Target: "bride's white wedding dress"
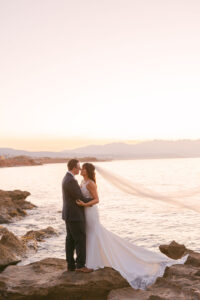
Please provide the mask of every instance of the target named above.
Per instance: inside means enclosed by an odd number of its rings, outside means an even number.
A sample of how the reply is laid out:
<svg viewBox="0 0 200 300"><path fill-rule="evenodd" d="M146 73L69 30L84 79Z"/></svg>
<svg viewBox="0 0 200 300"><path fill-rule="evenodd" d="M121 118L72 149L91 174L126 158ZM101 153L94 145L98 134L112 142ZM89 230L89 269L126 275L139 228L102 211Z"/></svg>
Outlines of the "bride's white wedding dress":
<svg viewBox="0 0 200 300"><path fill-rule="evenodd" d="M107 267L111 267L119 272L129 283L134 289L146 289L146 287L154 283L158 276L162 276L166 267L175 264L183 264L186 260L188 256L184 256L182 259L176 260L171 259L160 253L152 252L129 242L104 228L100 223L97 204L90 207L85 207L86 227L86 265L88 268L97 269ZM91 197L91 196L86 186L88 182L82 181L81 188L82 192L85 197Z"/></svg>

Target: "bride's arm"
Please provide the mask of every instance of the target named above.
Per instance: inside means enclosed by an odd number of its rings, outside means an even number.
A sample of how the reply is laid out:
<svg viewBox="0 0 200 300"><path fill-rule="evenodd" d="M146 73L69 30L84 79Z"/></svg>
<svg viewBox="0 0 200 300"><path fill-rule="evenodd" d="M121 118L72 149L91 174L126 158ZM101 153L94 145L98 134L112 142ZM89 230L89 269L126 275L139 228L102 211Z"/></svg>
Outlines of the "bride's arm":
<svg viewBox="0 0 200 300"><path fill-rule="evenodd" d="M95 204L99 203L99 199L96 185L94 182L90 181L87 185L86 187L90 193L93 199L94 200L88 201L90 202L85 203L79 200L77 200L77 204L81 206L88 207L86 206L91 206Z"/></svg>

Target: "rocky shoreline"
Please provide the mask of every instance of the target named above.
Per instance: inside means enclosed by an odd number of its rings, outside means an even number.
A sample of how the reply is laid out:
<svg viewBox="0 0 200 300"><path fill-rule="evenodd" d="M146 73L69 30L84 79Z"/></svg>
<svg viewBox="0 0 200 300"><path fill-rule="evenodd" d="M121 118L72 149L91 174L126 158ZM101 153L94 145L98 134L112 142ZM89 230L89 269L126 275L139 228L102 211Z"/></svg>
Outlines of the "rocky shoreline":
<svg viewBox="0 0 200 300"><path fill-rule="evenodd" d="M0 159L0 168L3 167L7 167L26 166L35 166L47 164L62 163L66 163L68 162L70 158L60 158L42 157L34 158L27 156L22 156L10 157L6 158L1 156ZM106 161L104 160L98 159L94 157L83 157L78 159L81 162L93 162Z"/></svg>
<svg viewBox="0 0 200 300"><path fill-rule="evenodd" d="M146 290L134 290L118 272L110 268L101 269L89 274L85 274L74 272L67 272L66 260L55 258L47 258L30 264L25 266L8 266L0 275L0 299L17 300L22 299L31 300L35 299L62 300L101 300L105 299L112 300L180 300L200 300L200 253L195 252L187 249L182 245L172 242L169 246L165 245L169 252L189 254L186 262L182 265L176 265L166 268L164 276L157 278L156 282Z"/></svg>
<svg viewBox="0 0 200 300"><path fill-rule="evenodd" d="M41 165L41 163L30 157L26 156L22 156L10 157L6 158L1 156L0 159L0 167L8 167L25 166L32 166Z"/></svg>
<svg viewBox="0 0 200 300"><path fill-rule="evenodd" d="M54 235L58 235L54 228L50 227L48 227L44 229L36 231L31 231L27 232L24 236L18 237L11 232L6 228L2 226L0 226L0 271L4 270L7 266L16 264L29 255L31 251L37 252L38 248L38 244L39 242L43 242L45 238L48 238Z"/></svg>
<svg viewBox="0 0 200 300"><path fill-rule="evenodd" d="M54 235L58 235L55 229L51 227L35 231L34 230L28 231L24 236L18 237L15 235L5 227L0 225L0 271L4 270L8 265L16 264L28 255L30 251L34 251L34 252L38 250L38 243L44 241L45 238L48 238ZM25 199L31 194L26 191L17 190L11 191L6 191L0 190L0 224L5 224L12 223L21 219L27 215L26 211L32 209L36 208L36 206L30 202Z"/></svg>
<svg viewBox="0 0 200 300"><path fill-rule="evenodd" d="M40 300L44 299L53 300L101 300L105 299L112 300L128 300L132 299L139 300L200 300L200 253L188 249L183 245L178 244L174 241L167 245L162 245L159 247L160 251L169 257L177 260L187 254L189 255L184 265L175 265L166 268L163 277L158 277L155 283L146 290L135 290L129 286L128 282L116 271L110 268L101 269L89 274L85 274L67 271L66 261L58 258L48 258L23 266L15 265L20 261L32 253L38 250L38 243L40 243L45 239L58 234L52 227L50 227L36 231L28 231L24 236L18 237L11 232L4 226L0 226L0 300ZM35 208L36 206L25 200L31 193L24 191L4 191L0 190L0 219L1 223L7 223L14 222L27 215L26 210Z"/></svg>

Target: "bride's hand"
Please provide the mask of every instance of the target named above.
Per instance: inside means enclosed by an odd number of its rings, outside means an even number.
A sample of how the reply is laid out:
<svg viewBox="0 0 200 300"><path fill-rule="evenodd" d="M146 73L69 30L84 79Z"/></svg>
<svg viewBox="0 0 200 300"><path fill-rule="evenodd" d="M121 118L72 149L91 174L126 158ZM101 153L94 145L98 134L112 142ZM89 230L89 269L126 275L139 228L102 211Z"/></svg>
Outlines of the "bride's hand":
<svg viewBox="0 0 200 300"><path fill-rule="evenodd" d="M80 200L76 200L77 205L82 206L86 206L84 202Z"/></svg>

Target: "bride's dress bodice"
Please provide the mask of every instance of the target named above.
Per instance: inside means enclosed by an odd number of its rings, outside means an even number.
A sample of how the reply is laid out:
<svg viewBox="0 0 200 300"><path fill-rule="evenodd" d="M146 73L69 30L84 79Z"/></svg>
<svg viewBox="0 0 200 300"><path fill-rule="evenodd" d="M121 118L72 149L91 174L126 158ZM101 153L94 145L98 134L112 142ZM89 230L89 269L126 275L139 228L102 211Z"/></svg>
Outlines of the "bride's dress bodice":
<svg viewBox="0 0 200 300"><path fill-rule="evenodd" d="M98 207L96 204L92 206L85 207L85 212L86 224L86 228L87 234L91 231L93 231L95 226L99 225L99 220ZM81 190L84 197L88 198L92 198L92 197L88 189L87 188L87 183L88 185L89 181L82 181L81 186Z"/></svg>
<svg viewBox="0 0 200 300"><path fill-rule="evenodd" d="M81 183L81 187L80 185L82 193L84 196L84 197L89 198L91 198L91 195L88 189L87 188L87 183L88 185L89 181L84 181L84 179Z"/></svg>

